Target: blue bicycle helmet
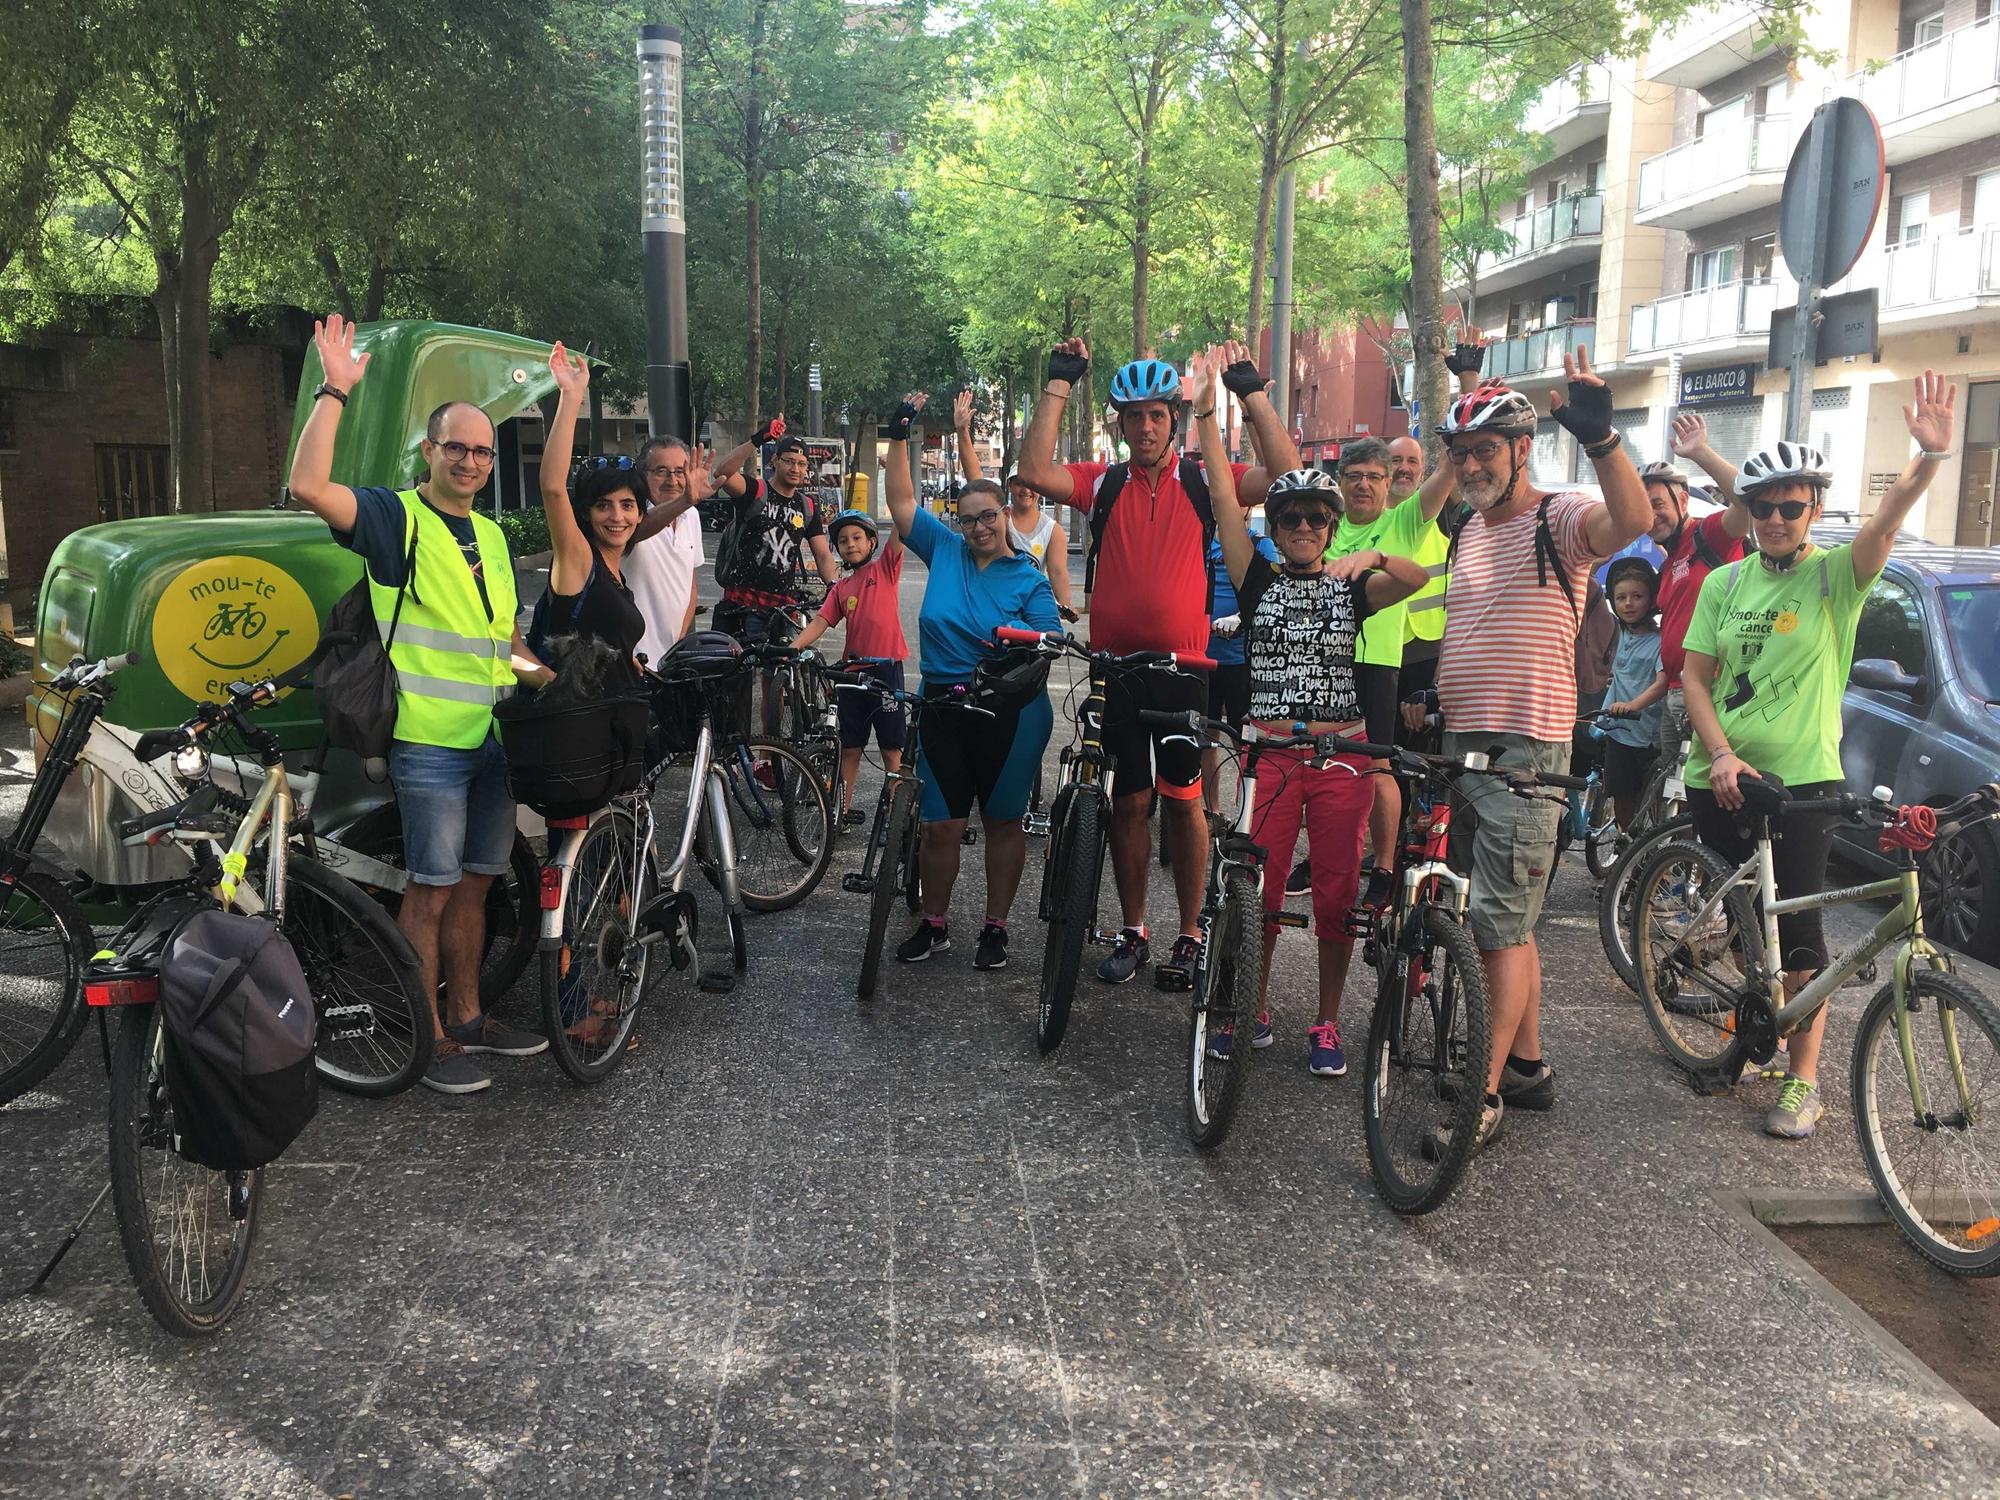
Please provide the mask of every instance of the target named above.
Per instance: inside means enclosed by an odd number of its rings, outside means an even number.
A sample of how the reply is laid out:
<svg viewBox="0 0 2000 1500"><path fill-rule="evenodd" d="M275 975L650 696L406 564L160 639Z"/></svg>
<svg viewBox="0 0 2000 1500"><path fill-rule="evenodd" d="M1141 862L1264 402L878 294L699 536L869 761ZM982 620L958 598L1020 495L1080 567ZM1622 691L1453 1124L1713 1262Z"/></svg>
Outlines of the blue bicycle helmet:
<svg viewBox="0 0 2000 1500"><path fill-rule="evenodd" d="M1156 401L1178 406L1182 395L1180 376L1171 364L1151 358L1132 361L1119 368L1111 379L1110 400L1114 408Z"/></svg>
<svg viewBox="0 0 2000 1500"><path fill-rule="evenodd" d="M871 540L879 540L879 526L874 518L862 510L849 508L838 513L826 530L829 540L836 539L839 531L843 526L851 524L860 526L867 534Z"/></svg>

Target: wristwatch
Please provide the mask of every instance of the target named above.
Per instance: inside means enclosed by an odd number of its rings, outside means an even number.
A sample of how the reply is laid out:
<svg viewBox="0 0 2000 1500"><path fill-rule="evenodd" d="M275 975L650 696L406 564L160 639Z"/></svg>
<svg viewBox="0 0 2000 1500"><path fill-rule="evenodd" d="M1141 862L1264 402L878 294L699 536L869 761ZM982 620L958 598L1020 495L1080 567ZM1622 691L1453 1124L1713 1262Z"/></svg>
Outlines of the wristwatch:
<svg viewBox="0 0 2000 1500"><path fill-rule="evenodd" d="M1942 462L1950 459L1954 454L1952 450L1942 451L1920 450L1918 456L1923 459Z"/></svg>
<svg viewBox="0 0 2000 1500"><path fill-rule="evenodd" d="M323 381L313 392L315 403L320 397L329 396L335 399L344 407L348 400L348 393Z"/></svg>

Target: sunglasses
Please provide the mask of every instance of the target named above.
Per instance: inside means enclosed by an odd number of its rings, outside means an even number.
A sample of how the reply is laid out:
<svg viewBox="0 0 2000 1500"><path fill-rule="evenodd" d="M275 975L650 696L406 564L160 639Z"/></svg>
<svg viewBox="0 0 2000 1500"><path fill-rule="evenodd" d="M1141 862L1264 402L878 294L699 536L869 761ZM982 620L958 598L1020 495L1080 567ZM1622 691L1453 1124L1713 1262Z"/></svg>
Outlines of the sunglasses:
<svg viewBox="0 0 2000 1500"><path fill-rule="evenodd" d="M480 445L468 445L454 441L448 441L437 445L449 462L458 463L469 457L476 463L490 466L496 455L496 450L490 446Z"/></svg>
<svg viewBox="0 0 2000 1500"><path fill-rule="evenodd" d="M1276 528L1288 530L1306 529L1321 530L1329 527L1333 519L1332 512L1321 509L1307 510L1287 510L1271 518L1271 524Z"/></svg>
<svg viewBox="0 0 2000 1500"><path fill-rule="evenodd" d="M622 455L588 457L577 460L573 465L573 472L586 472L606 470L629 471L635 467L630 457Z"/></svg>
<svg viewBox="0 0 2000 1500"><path fill-rule="evenodd" d="M989 526L997 524L1003 513L999 508L975 513L959 512L958 522L961 529L969 529L980 526Z"/></svg>
<svg viewBox="0 0 2000 1500"><path fill-rule="evenodd" d="M1817 502L1812 501L1794 500L1779 502L1746 498L1743 503L1756 521L1768 521L1775 513L1788 522L1795 521L1812 509Z"/></svg>
<svg viewBox="0 0 2000 1500"><path fill-rule="evenodd" d="M1495 458L1508 445L1497 439L1488 439L1461 447L1454 446L1447 449L1448 461L1455 465L1461 465L1472 459L1484 464Z"/></svg>

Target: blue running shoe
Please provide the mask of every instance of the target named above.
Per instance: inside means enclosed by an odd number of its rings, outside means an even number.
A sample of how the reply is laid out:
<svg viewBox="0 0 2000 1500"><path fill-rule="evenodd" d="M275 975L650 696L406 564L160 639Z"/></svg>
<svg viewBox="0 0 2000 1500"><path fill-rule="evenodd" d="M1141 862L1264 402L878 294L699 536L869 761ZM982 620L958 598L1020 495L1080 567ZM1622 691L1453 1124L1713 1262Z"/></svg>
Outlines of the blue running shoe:
<svg viewBox="0 0 2000 1500"><path fill-rule="evenodd" d="M1332 1023L1320 1023L1309 1028L1309 1070L1315 1075L1329 1077L1343 1076L1348 1069L1337 1026Z"/></svg>
<svg viewBox="0 0 2000 1500"><path fill-rule="evenodd" d="M1233 1024L1209 1033L1207 1052L1210 1057L1227 1061L1233 1054L1234 1028ZM1254 1049L1264 1049L1272 1045L1273 1037L1270 1014L1264 1013L1257 1018L1250 1045Z"/></svg>

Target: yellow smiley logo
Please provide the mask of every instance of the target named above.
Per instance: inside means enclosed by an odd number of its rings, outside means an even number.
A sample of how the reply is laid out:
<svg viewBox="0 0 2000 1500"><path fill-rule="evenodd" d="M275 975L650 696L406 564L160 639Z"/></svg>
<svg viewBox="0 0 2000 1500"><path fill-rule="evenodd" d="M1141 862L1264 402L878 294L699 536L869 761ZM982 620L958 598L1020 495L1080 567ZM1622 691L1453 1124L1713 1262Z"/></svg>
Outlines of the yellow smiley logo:
<svg viewBox="0 0 2000 1500"><path fill-rule="evenodd" d="M233 681L271 678L298 664L310 654L319 634L318 612L304 586L283 568L254 556L228 555L193 564L174 577L166 586L155 609L151 631L154 654L166 678L190 700L219 700Z"/></svg>
<svg viewBox="0 0 2000 1500"><path fill-rule="evenodd" d="M844 599L843 604L845 611L852 613L858 606L858 597L851 594Z"/></svg>
<svg viewBox="0 0 2000 1500"><path fill-rule="evenodd" d="M1797 613L1788 610L1780 612L1773 625L1774 632L1781 635L1792 633L1797 627L1799 623Z"/></svg>

